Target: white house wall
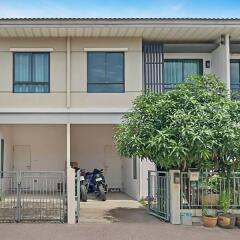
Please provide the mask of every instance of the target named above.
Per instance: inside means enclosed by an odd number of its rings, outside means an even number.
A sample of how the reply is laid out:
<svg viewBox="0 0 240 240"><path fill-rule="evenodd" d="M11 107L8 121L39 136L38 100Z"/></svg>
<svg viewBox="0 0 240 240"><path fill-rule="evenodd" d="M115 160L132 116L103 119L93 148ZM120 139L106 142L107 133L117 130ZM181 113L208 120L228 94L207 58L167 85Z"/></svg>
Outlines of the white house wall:
<svg viewBox="0 0 240 240"><path fill-rule="evenodd" d="M71 69L70 73L71 79L71 107L76 108L102 108L123 107L128 108L134 98L142 92L142 38L71 38L71 50L70 54L71 64ZM0 38L0 64L1 68L0 75L0 108L62 108L66 107L67 81L67 49L66 51L67 42L66 38ZM128 50L125 53L125 93L108 93L110 94L87 93L87 52L83 50L86 48L97 48L116 49L123 48ZM54 50L50 52L50 93L30 93L26 94L22 93L12 93L13 85L13 53L10 48L51 48Z"/></svg>
<svg viewBox="0 0 240 240"><path fill-rule="evenodd" d="M123 191L128 195L135 199L140 199L140 181L141 177L140 172L140 163L138 159L137 164L137 170L138 168L137 175L137 179L133 179L133 160L131 159L123 159L123 170L122 174L123 182Z"/></svg>
<svg viewBox="0 0 240 240"><path fill-rule="evenodd" d="M210 60L211 62L212 58L212 54L210 53L165 53L164 55L164 59L198 59L203 60L203 72L204 74L208 74L212 72L212 68L206 68L205 65L205 61Z"/></svg>
<svg viewBox="0 0 240 240"><path fill-rule="evenodd" d="M148 171L156 171L156 167L154 163L148 160L145 159L140 162L140 172L141 180L140 187L141 185L140 192L140 197L142 198L146 198L148 195Z"/></svg>
<svg viewBox="0 0 240 240"><path fill-rule="evenodd" d="M13 138L12 145L26 145L30 146L31 150L31 171L65 171L66 155L66 126L62 125L13 125L9 127L12 128Z"/></svg>
<svg viewBox="0 0 240 240"><path fill-rule="evenodd" d="M5 125L0 125L0 138L4 139L5 142L4 143L5 147L4 152L4 171L12 171L13 167L13 144L12 146L13 139L13 135L11 126Z"/></svg>
<svg viewBox="0 0 240 240"><path fill-rule="evenodd" d="M219 47L214 50L212 54L212 67L213 73L217 75L219 78L225 82L229 90L230 88L230 59L229 40L229 35L227 35L223 38L225 39L225 44L220 44Z"/></svg>
<svg viewBox="0 0 240 240"><path fill-rule="evenodd" d="M43 107L47 108L50 107L65 107L66 103L66 38L0 38L0 64L1 68L0 75L0 107L8 108L9 107L19 107L17 108L28 107L32 108ZM50 54L50 89L51 93L42 93L38 94L36 93L30 94L32 93L25 94L12 92L13 86L13 53L9 49L14 47L15 48L53 48L53 50Z"/></svg>
<svg viewBox="0 0 240 240"><path fill-rule="evenodd" d="M79 167L88 171L91 171L95 168L104 169L107 182L109 188L118 188L122 189L122 159L118 154L115 146L113 138L115 130L113 125L96 125L71 125L71 161L78 162Z"/></svg>
<svg viewBox="0 0 240 240"><path fill-rule="evenodd" d="M73 38L71 41L71 105L73 108L80 107L84 108L89 107L104 107L108 108L115 107L128 107L131 105L131 101L138 95L142 92L142 42L141 38ZM84 48L90 48L115 49L116 52L118 48L120 49L124 48L128 49L125 53L125 93L100 93L93 93L87 94L87 51L84 51Z"/></svg>

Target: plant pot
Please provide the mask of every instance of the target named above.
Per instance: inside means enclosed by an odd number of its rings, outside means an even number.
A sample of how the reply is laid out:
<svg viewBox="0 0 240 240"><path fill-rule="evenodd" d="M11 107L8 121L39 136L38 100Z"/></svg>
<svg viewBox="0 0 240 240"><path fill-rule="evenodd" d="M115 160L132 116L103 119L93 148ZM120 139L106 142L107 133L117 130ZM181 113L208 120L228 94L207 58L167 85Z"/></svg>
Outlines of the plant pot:
<svg viewBox="0 0 240 240"><path fill-rule="evenodd" d="M236 215L236 226L240 228L240 215L238 215L240 214Z"/></svg>
<svg viewBox="0 0 240 240"><path fill-rule="evenodd" d="M204 216L202 217L203 225L206 227L215 227L217 224L217 217L211 216Z"/></svg>
<svg viewBox="0 0 240 240"><path fill-rule="evenodd" d="M200 202L202 205L206 205L207 206L211 205L215 206L218 205L219 201L219 194L208 194L206 195L200 196Z"/></svg>
<svg viewBox="0 0 240 240"><path fill-rule="evenodd" d="M234 228L236 221L236 217L234 215L230 214L222 214L224 215L219 215L218 218L218 226L222 227L223 228L231 229Z"/></svg>

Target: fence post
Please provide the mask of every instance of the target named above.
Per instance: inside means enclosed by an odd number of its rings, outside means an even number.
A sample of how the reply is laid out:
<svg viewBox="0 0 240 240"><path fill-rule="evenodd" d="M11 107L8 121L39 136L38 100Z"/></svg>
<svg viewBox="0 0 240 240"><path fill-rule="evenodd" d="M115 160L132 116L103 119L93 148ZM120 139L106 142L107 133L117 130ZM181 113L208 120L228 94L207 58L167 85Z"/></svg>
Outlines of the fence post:
<svg viewBox="0 0 240 240"><path fill-rule="evenodd" d="M77 222L79 222L80 216L80 203L81 199L80 186L80 170L78 170L77 173Z"/></svg>
<svg viewBox="0 0 240 240"><path fill-rule="evenodd" d="M151 198L150 200L151 194L151 188L150 190L151 185L150 180L151 182L151 172L152 171L148 170L148 211L150 211L151 205L150 206L151 202Z"/></svg>
<svg viewBox="0 0 240 240"><path fill-rule="evenodd" d="M181 199L180 195L180 170L171 170L169 171L170 175L170 222L173 224L181 224L180 213L180 203Z"/></svg>
<svg viewBox="0 0 240 240"><path fill-rule="evenodd" d="M75 176L75 170L71 168L70 161L71 160L70 153L70 125L68 122L67 127L67 206L68 220L68 224L75 224L76 221L75 216Z"/></svg>
<svg viewBox="0 0 240 240"><path fill-rule="evenodd" d="M17 172L16 174L17 182L17 217L16 222L20 222L21 218L21 195L20 197L21 191L21 176L22 176L21 172Z"/></svg>

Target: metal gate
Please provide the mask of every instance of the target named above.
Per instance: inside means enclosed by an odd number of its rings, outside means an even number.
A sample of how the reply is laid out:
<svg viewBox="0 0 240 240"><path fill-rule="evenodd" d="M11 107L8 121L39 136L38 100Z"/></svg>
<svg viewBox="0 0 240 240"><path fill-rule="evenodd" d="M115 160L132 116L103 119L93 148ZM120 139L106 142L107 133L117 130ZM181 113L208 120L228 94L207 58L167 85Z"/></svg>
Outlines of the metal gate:
<svg viewBox="0 0 240 240"><path fill-rule="evenodd" d="M80 194L80 170L78 170L75 177L75 193L76 209L75 213L76 217L75 215L76 219L76 222L79 222L80 218L80 200L81 202L80 196L81 192Z"/></svg>
<svg viewBox="0 0 240 240"><path fill-rule="evenodd" d="M148 171L148 207L149 213L166 221L170 221L170 201L169 180L169 173L164 171Z"/></svg>
<svg viewBox="0 0 240 240"><path fill-rule="evenodd" d="M0 221L5 222L37 221L45 221L64 222L66 214L66 205L65 182L65 172L34 172L30 171L28 172L0 172Z"/></svg>

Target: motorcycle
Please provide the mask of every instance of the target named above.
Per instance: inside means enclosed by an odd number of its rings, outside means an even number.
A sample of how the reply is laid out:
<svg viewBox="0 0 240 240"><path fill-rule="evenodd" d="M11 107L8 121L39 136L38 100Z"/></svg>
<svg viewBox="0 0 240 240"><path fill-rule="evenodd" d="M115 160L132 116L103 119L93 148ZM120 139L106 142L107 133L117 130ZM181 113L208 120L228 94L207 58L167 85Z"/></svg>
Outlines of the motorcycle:
<svg viewBox="0 0 240 240"><path fill-rule="evenodd" d="M88 198L87 194L88 192L88 183L85 179L86 172L85 169L81 169L81 171L78 167L78 169L76 169L75 168L76 174L79 169L80 171L80 199L84 202L86 202Z"/></svg>
<svg viewBox="0 0 240 240"><path fill-rule="evenodd" d="M102 201L106 201L107 185L105 181L105 178L103 174L103 169L99 170L100 169L94 169L92 173L87 173L86 176L86 181L89 183L88 188L88 192L95 192L97 198L98 196Z"/></svg>

